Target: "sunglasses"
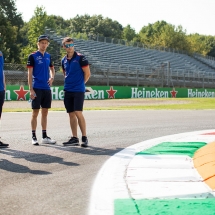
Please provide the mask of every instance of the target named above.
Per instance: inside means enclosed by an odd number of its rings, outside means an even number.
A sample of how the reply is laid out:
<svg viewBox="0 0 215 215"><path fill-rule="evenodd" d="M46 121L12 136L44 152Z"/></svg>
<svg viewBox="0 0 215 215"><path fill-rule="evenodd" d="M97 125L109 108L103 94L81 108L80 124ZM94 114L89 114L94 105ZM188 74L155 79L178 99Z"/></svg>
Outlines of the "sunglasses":
<svg viewBox="0 0 215 215"><path fill-rule="evenodd" d="M65 44L64 46L67 48L73 47L75 45L73 44Z"/></svg>

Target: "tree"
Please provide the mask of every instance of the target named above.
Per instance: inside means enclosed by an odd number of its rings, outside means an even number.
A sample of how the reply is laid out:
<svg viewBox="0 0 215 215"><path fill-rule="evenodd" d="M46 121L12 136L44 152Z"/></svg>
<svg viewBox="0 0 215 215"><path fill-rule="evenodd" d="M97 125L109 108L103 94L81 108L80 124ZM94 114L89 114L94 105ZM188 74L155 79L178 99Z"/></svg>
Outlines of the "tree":
<svg viewBox="0 0 215 215"><path fill-rule="evenodd" d="M111 20L113 19L107 18L104 19L102 15L95 15L91 17L89 15L85 14L86 15L82 16L77 15L75 18L71 19L71 23L70 30L71 33L85 33L88 35L101 35L105 37L109 37L121 39L122 37L123 28L121 24L120 24L116 21Z"/></svg>
<svg viewBox="0 0 215 215"><path fill-rule="evenodd" d="M159 47L170 48L178 50L183 50L188 52L192 51L188 40L186 35L186 31L183 30L182 26L178 26L176 27L164 21L159 21L155 23L142 28L139 34L141 42L147 45L149 45L153 47Z"/></svg>
<svg viewBox="0 0 215 215"><path fill-rule="evenodd" d="M3 14L0 14L0 30L1 36L0 45L0 49L3 53L4 54L5 62L13 62L17 61L14 58L14 50L10 48L15 48L14 46L16 39L17 35L17 31L16 27L13 27L9 21L8 21L6 17L3 16Z"/></svg>
<svg viewBox="0 0 215 215"><path fill-rule="evenodd" d="M17 9L15 7L15 1L13 0L3 0L1 1L0 2L0 31L1 35L0 48L4 54L5 60L5 62L16 62L16 63L20 62L20 55L19 57L20 50L19 35L19 31L22 26L24 22L23 21L20 13L17 13Z"/></svg>
<svg viewBox="0 0 215 215"><path fill-rule="evenodd" d="M22 63L26 64L27 60L29 54L34 51L37 50L37 40L39 36L39 35L44 34L45 27L47 26L47 22L48 18L44 8L43 6L41 7L36 7L33 17L30 20L27 26L27 38L28 42L26 46L23 48L21 54L22 58Z"/></svg>
<svg viewBox="0 0 215 215"><path fill-rule="evenodd" d="M22 63L26 64L27 60L29 54L36 50L37 50L37 40L39 36L40 35L45 34L45 30L46 28L50 29L54 29L57 33L61 34L63 32L67 34L68 34L69 31L65 31L65 29L67 30L70 25L70 21L64 21L62 17L53 15L49 16L47 14L44 7L43 6L41 7L36 7L34 14L28 23L26 23L23 29L22 33L26 32L26 39L25 44L26 44L22 50ZM58 43L51 39L49 47L48 46L47 51L51 54L54 65L59 65L61 57L61 47Z"/></svg>
<svg viewBox="0 0 215 215"><path fill-rule="evenodd" d="M215 57L215 37L213 36L206 36L202 37L205 39L203 41L206 47L205 51L204 49L204 54L207 55Z"/></svg>
<svg viewBox="0 0 215 215"><path fill-rule="evenodd" d="M132 26L128 25L123 29L123 34L122 38L128 41L131 41L137 36L135 30L130 27Z"/></svg>
<svg viewBox="0 0 215 215"><path fill-rule="evenodd" d="M0 3L0 11L3 15L3 16L7 18L7 19L13 26L17 26L19 30L20 26L21 28L23 24L22 16L21 18L21 13L18 13L16 8L15 5L16 5L14 0L1 0Z"/></svg>
<svg viewBox="0 0 215 215"><path fill-rule="evenodd" d="M47 26L45 27L48 27L52 29L55 29L56 33L60 35L65 36L71 34L70 31L70 27L71 21L69 20L65 20L60 16L51 15L47 17Z"/></svg>
<svg viewBox="0 0 215 215"><path fill-rule="evenodd" d="M173 25L165 25L161 31L159 38L157 38L156 45L158 45L162 47L175 49L178 50L189 52L191 51L189 42L188 41L186 36L186 32L184 32L182 27L180 26L176 27Z"/></svg>
<svg viewBox="0 0 215 215"><path fill-rule="evenodd" d="M71 21L70 30L71 33L90 33L86 31L88 31L85 27L85 26L87 22L90 18L91 17L87 14L86 14L82 16L76 15L76 17L74 17L74 18L69 21Z"/></svg>
<svg viewBox="0 0 215 215"><path fill-rule="evenodd" d="M161 33L161 29L165 28L163 27L169 24L166 23L168 22L162 21L158 21L153 24L148 24L148 26L144 26L139 33L139 35L141 42L147 45L156 45L157 41L157 37L158 39Z"/></svg>
<svg viewBox="0 0 215 215"><path fill-rule="evenodd" d="M194 52L204 55L208 54L210 52L211 48L207 42L207 36L201 35L200 35L196 33L197 34L192 34L188 35L188 40L190 44L192 52L194 53Z"/></svg>

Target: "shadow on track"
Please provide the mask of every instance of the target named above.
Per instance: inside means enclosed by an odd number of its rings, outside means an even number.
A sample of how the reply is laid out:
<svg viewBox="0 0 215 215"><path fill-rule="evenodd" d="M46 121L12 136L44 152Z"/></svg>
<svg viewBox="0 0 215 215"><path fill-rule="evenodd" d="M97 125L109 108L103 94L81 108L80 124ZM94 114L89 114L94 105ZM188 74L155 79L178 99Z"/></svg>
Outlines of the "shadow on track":
<svg viewBox="0 0 215 215"><path fill-rule="evenodd" d="M56 163L69 166L79 166L79 164L72 162L66 162L60 157L44 154L35 153L25 152L8 148L4 148L6 149L1 149L0 153L10 156L14 157L12 158L24 159L29 162L39 163L46 164ZM12 162L5 159L1 159L0 162L0 169L2 169L13 172L22 173L26 173L28 172L34 174L50 174L52 173L44 171L36 170L32 170L25 166L18 164Z"/></svg>

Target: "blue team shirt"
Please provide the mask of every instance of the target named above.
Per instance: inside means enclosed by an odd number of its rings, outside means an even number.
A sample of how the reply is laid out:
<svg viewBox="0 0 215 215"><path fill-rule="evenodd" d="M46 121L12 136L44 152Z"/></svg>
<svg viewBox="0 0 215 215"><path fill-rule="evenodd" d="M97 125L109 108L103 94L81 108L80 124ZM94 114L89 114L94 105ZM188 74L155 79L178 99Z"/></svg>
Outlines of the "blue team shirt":
<svg viewBox="0 0 215 215"><path fill-rule="evenodd" d="M74 53L73 57L69 60L68 58L67 60L67 56L64 56L61 61L62 68L65 73L64 89L65 91L74 92L85 92L84 73L82 69L82 68L87 66L89 65L88 61L85 57L85 56L79 53L75 52Z"/></svg>
<svg viewBox="0 0 215 215"><path fill-rule="evenodd" d="M32 72L33 78L33 88L40 89L50 89L50 86L48 85L48 81L50 77L50 67L54 67L53 66L50 54L46 52L45 51L44 56L41 52L37 51L29 55L27 63L27 67L29 68L33 67L33 74Z"/></svg>
<svg viewBox="0 0 215 215"><path fill-rule="evenodd" d="M0 91L3 91L4 89L4 69L3 71L4 65L4 60L2 52L0 50Z"/></svg>

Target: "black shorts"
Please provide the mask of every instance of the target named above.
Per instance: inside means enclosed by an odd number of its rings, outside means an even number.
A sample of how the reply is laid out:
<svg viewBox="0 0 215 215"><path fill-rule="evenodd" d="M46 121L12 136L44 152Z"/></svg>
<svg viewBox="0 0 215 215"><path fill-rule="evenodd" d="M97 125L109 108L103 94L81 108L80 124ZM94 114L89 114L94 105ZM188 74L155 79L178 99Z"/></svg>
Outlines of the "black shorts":
<svg viewBox="0 0 215 215"><path fill-rule="evenodd" d="M67 113L73 112L76 111L83 111L84 97L85 93L83 92L71 92L65 91L64 98L64 103Z"/></svg>
<svg viewBox="0 0 215 215"><path fill-rule="evenodd" d="M45 108L51 108L51 100L52 102L51 90L34 89L34 90L36 94L36 96L34 100L32 100L32 109L40 109L40 107Z"/></svg>
<svg viewBox="0 0 215 215"><path fill-rule="evenodd" d="M5 95L5 91L3 90L4 91L0 91L0 117L1 119L2 109L4 103Z"/></svg>

